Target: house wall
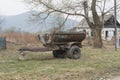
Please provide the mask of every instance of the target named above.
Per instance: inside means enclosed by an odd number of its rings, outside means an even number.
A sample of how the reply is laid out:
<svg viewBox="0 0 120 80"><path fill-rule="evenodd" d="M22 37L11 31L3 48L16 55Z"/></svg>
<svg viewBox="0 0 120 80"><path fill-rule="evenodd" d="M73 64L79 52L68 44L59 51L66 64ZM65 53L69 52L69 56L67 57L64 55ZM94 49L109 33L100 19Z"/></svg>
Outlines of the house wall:
<svg viewBox="0 0 120 80"><path fill-rule="evenodd" d="M102 38L105 40L110 40L114 37L114 33L115 29L113 28L104 28L102 31Z"/></svg>
<svg viewBox="0 0 120 80"><path fill-rule="evenodd" d="M102 39L105 40L111 40L114 36L115 29L113 28L103 28L102 31ZM91 29L87 28L89 29L76 29L77 32L81 31L86 30L87 34L87 36L92 37L92 33ZM117 29L119 33L118 34L120 38L120 33L119 35L120 31L120 29Z"/></svg>

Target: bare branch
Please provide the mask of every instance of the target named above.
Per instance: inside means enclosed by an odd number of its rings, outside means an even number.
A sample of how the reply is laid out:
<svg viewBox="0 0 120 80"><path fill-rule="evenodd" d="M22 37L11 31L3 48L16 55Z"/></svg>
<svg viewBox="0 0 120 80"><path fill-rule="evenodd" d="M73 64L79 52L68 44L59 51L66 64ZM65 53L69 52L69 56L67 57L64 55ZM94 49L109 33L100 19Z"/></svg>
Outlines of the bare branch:
<svg viewBox="0 0 120 80"><path fill-rule="evenodd" d="M69 16L68 14L64 21L60 27L61 29L67 20Z"/></svg>
<svg viewBox="0 0 120 80"><path fill-rule="evenodd" d="M59 12L64 14L71 15L81 16L85 17L85 15L78 13L74 12L76 13L72 13L64 11L60 9L56 9L50 6L39 0L40 2L41 3L48 8L54 11L55 12Z"/></svg>

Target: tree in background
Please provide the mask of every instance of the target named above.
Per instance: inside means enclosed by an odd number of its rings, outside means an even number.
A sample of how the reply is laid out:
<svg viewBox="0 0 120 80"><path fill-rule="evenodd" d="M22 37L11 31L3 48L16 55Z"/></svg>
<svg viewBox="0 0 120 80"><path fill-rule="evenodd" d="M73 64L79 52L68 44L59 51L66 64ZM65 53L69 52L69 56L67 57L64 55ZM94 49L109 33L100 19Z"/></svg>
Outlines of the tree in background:
<svg viewBox="0 0 120 80"><path fill-rule="evenodd" d="M108 5L111 5L111 4L109 0L24 0L26 1L30 4L34 5L35 9L37 6L37 10L41 11L36 15L41 17L41 19L47 19L48 17L49 16L56 13L67 15L65 20L66 20L70 17L68 16L80 16L85 18L89 26L93 33L93 46L96 48L102 48L103 46L101 35L101 33L103 26L104 22L104 18L105 14L109 13L110 12L112 13L114 7ZM46 16L42 17L42 14L47 14ZM92 17L92 21L91 21L90 17ZM117 3L119 3L120 1L118 0ZM119 7L119 4L116 5ZM110 6L108 7L106 6Z"/></svg>
<svg viewBox="0 0 120 80"><path fill-rule="evenodd" d="M3 17L0 17L0 32L2 32L2 28L1 24L3 23L4 19Z"/></svg>
<svg viewBox="0 0 120 80"><path fill-rule="evenodd" d="M14 26L12 26L4 30L4 32L9 33L11 33L18 32L16 27Z"/></svg>

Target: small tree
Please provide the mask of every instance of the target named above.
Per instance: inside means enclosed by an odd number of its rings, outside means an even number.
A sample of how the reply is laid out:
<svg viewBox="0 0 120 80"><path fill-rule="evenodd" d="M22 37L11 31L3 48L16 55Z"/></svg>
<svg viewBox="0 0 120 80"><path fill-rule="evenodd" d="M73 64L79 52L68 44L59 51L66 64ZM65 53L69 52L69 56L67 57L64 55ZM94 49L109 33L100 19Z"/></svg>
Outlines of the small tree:
<svg viewBox="0 0 120 80"><path fill-rule="evenodd" d="M6 33L10 33L8 32L12 33L16 32L16 27L12 26L13 27L10 27L6 29L5 30Z"/></svg>
<svg viewBox="0 0 120 80"><path fill-rule="evenodd" d="M43 14L44 13L46 13L47 14L45 18L43 19L46 19L50 14L57 13L65 14L67 15L66 19L70 16L72 15L77 16L81 16L85 18L90 28L93 32L93 37L94 47L97 48L102 48L103 46L101 35L101 32L103 27L104 19L104 15L113 10L113 6L108 8L107 6L106 8L107 4L106 1L110 1L108 0L59 0L61 1L53 0L24 0L27 1L29 3L33 4L36 6L34 7L39 7L40 11L39 15L38 13L39 16ZM93 21L90 20L90 18L91 16ZM119 6L119 4L116 5ZM118 3L120 2L119 0Z"/></svg>

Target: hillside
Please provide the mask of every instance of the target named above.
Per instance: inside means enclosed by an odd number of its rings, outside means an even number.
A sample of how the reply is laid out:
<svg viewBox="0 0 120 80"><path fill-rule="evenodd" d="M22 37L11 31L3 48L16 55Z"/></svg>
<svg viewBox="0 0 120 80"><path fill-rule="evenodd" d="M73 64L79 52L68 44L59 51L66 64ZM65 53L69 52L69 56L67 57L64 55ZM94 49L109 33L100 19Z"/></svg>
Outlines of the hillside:
<svg viewBox="0 0 120 80"><path fill-rule="evenodd" d="M1 25L3 30L9 29L13 28L11 29L18 30L28 32L33 32L44 31L52 28L56 26L58 24L54 22L56 19L56 18L57 17L53 16L48 17L48 19L42 23L38 20L34 21L36 20L31 20L33 14L38 12L33 10L31 11L29 11L18 15L10 16L2 16L4 19L3 23ZM69 29L76 25L78 22L74 20L70 19L68 19L65 25L65 28L63 29ZM61 17L61 20L65 19L63 18L65 17ZM42 27L42 31L41 29Z"/></svg>

